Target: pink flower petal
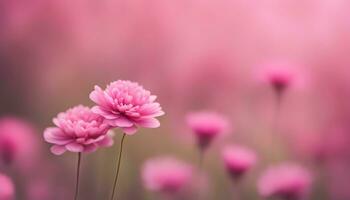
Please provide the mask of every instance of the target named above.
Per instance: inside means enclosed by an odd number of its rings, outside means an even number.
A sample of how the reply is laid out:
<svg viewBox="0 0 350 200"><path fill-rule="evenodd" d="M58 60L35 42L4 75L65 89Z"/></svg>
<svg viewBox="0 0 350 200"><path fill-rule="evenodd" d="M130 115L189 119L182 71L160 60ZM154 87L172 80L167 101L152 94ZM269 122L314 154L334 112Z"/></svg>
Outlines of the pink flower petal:
<svg viewBox="0 0 350 200"><path fill-rule="evenodd" d="M85 153L91 153L96 151L98 147L96 144L92 144L85 146L85 147L83 151Z"/></svg>
<svg viewBox="0 0 350 200"><path fill-rule="evenodd" d="M159 120L158 120L154 118L145 118L147 119L143 119L139 121L137 121L137 124L142 127L151 128L156 128L160 126L160 124Z"/></svg>
<svg viewBox="0 0 350 200"><path fill-rule="evenodd" d="M94 88L94 92L93 90L89 95L89 98L94 102L98 104L104 104L105 102L103 93L102 89L99 86L95 86Z"/></svg>
<svg viewBox="0 0 350 200"><path fill-rule="evenodd" d="M72 139L71 139L62 132L59 128L51 127L49 128L47 128L44 132L44 138L47 142L59 145L64 145L72 141Z"/></svg>
<svg viewBox="0 0 350 200"><path fill-rule="evenodd" d="M130 135L132 135L136 133L137 129L137 127L135 126L131 126L133 127L123 127L122 130L125 134Z"/></svg>
<svg viewBox="0 0 350 200"><path fill-rule="evenodd" d="M54 147L53 145L50 149L53 154L58 155L62 155L66 150L65 146L54 145Z"/></svg>
<svg viewBox="0 0 350 200"><path fill-rule="evenodd" d="M65 144L66 149L72 152L83 152L84 150L84 149L83 145L76 143L70 143L66 145Z"/></svg>
<svg viewBox="0 0 350 200"><path fill-rule="evenodd" d="M107 111L106 111L102 108L98 106L93 106L91 110L96 114L100 115L107 119L115 119L119 117L119 115L113 114Z"/></svg>
<svg viewBox="0 0 350 200"><path fill-rule="evenodd" d="M114 143L113 139L109 136L107 136L102 140L97 143L97 144L102 147L111 147Z"/></svg>
<svg viewBox="0 0 350 200"><path fill-rule="evenodd" d="M107 121L109 125L116 127L130 127L134 125L131 121L124 117L120 117L120 118L112 120L105 120Z"/></svg>

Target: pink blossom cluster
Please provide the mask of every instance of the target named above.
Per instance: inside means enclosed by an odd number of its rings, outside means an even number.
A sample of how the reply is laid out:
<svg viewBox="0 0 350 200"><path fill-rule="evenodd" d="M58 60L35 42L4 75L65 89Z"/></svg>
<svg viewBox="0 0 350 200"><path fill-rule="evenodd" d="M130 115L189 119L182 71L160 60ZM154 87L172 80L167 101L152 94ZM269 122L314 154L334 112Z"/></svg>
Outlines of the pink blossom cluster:
<svg viewBox="0 0 350 200"><path fill-rule="evenodd" d="M112 134L108 131L114 128L121 128L124 133L129 134L134 134L138 127L157 128L161 123L155 118L164 114L159 103L155 102L156 97L137 83L129 81L119 80L109 84L105 90L95 85L95 90L90 93L90 99L98 105L91 108L85 106L79 105L69 109L63 113L59 113L53 120L55 127L49 127L44 132L44 138L48 143L52 143L51 152L57 155L62 155L65 151L78 152L84 152L86 153L93 152L99 147L107 147L113 145Z"/></svg>

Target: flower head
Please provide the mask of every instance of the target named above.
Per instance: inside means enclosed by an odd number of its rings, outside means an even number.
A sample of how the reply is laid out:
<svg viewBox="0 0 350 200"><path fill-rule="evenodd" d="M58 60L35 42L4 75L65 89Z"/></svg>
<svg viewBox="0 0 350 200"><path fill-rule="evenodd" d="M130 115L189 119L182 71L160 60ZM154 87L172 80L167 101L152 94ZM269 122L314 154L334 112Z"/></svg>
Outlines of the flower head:
<svg viewBox="0 0 350 200"><path fill-rule="evenodd" d="M269 63L263 66L263 68L260 74L260 79L273 87L274 91L278 94L279 94L283 93L286 89L293 85L301 85L303 81L301 75L297 69L292 67L289 63L281 62L276 62L272 63Z"/></svg>
<svg viewBox="0 0 350 200"><path fill-rule="evenodd" d="M99 146L108 146L112 145L113 141L110 134L107 133L110 127L104 123L103 117L92 112L90 108L80 105L69 109L65 112L58 114L56 118L53 119L53 123L58 127L51 127L47 128L44 132L44 137L47 142L55 145L51 147L51 152L57 155L61 155L67 150L73 152L92 152L96 150Z"/></svg>
<svg viewBox="0 0 350 200"><path fill-rule="evenodd" d="M256 163L257 157L256 159L256 154L251 150L247 148L239 146L235 146L231 145L225 147L222 152L222 156L225 166L227 170L234 179L235 179L239 178L249 170Z"/></svg>
<svg viewBox="0 0 350 200"><path fill-rule="evenodd" d="M263 174L260 178L258 182L258 189L260 194L265 197L277 197L282 198L288 200L295 200L302 199L306 195L309 190L311 186L311 176L309 172L301 166L294 164L289 163L285 163L279 165L268 168Z"/></svg>
<svg viewBox="0 0 350 200"><path fill-rule="evenodd" d="M17 118L13 117L2 117L0 120L0 162L7 164L11 164L18 161L18 166L26 166L34 164L37 153L37 141L35 137L35 131L33 127L27 122Z"/></svg>
<svg viewBox="0 0 350 200"><path fill-rule="evenodd" d="M104 117L106 123L113 127L119 127L127 134L133 134L137 131L137 127L156 128L160 126L160 122L155 118L164 114L159 103L155 102L157 97L146 90L136 82L118 80L107 85L106 89L102 90L99 86L95 86L95 90L90 93L90 99L98 105L92 108L93 112Z"/></svg>
<svg viewBox="0 0 350 200"><path fill-rule="evenodd" d="M203 111L201 112L197 112L188 114L187 117L187 122L188 126L192 129L193 133L196 135L199 146L203 149L207 148L210 144L213 139L219 135L225 133L229 128L229 123L227 119L223 116L219 114L214 112L209 112Z"/></svg>
<svg viewBox="0 0 350 200"><path fill-rule="evenodd" d="M14 185L11 179L5 175L1 174L0 175L0 199L3 200L13 200L15 195L15 190Z"/></svg>
<svg viewBox="0 0 350 200"><path fill-rule="evenodd" d="M150 159L143 165L142 172L142 179L144 184L146 188L152 191L158 192L171 193L176 193L191 181L193 170L191 166L183 162L173 158L169 157L160 157L158 158Z"/></svg>

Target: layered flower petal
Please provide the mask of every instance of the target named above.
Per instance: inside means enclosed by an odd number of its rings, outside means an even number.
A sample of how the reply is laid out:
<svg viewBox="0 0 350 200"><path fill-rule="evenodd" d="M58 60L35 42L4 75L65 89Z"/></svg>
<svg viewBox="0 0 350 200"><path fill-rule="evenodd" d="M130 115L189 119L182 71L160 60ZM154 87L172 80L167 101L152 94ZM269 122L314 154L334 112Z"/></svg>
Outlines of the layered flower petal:
<svg viewBox="0 0 350 200"><path fill-rule="evenodd" d="M159 103L154 101L158 98L145 89L137 83L129 81L119 80L107 85L106 89L102 90L99 86L95 86L95 90L90 93L90 99L97 104L92 110L95 113L103 117L106 123L113 127L120 127L126 134L131 135L137 131L137 127L156 128L160 126L159 121L154 118L164 115Z"/></svg>
<svg viewBox="0 0 350 200"><path fill-rule="evenodd" d="M91 152L95 151L99 147L108 145L100 145L100 143L104 144L108 142L110 145L112 138L107 133L110 128L110 126L106 123L104 118L99 115L92 112L90 108L83 106L77 106L70 109L63 113L59 113L55 119L54 117L54 124L58 127L50 127L44 130L44 138L46 142L54 144L50 151L54 154L59 155L63 154L67 150L73 152ZM102 96L93 95L95 100L102 101Z"/></svg>

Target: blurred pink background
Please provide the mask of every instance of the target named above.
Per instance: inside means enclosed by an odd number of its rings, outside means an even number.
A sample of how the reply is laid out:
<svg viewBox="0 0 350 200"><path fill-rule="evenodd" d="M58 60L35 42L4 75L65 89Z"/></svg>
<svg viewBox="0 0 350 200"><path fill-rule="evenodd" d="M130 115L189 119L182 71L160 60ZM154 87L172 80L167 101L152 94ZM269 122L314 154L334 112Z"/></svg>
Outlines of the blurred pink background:
<svg viewBox="0 0 350 200"><path fill-rule="evenodd" d="M344 200L350 199L350 174L348 170L350 166L350 67L350 14L348 10L350 2L345 0L310 0L298 1L221 0L217 1L201 0L155 1L133 0L78 0L74 1L34 0L1 0L0 5L0 117L18 118L30 126L35 144L35 152L27 151L28 156L35 156L36 161L25 166L21 161L10 164L0 163L0 172L12 177L16 190L16 199L43 200L54 200L71 199L74 186L75 155L68 153L58 157L51 154L42 137L44 128L52 125L51 119L58 113L76 104L94 105L87 96L96 84L103 86L113 80L126 79L139 82L156 95L166 114L161 119L161 129L141 130L137 135L127 138L126 148L119 185L120 199L153 199L160 198L143 188L140 176L140 167L148 158L171 154L196 166L198 158L197 151L185 122L186 113L198 110L213 110L228 116L234 128L229 135L214 142L206 158L204 166L209 186L205 190L207 199L231 199L232 187L219 156L222 144L243 144L255 150L259 159L257 166L249 173L244 181L241 192L244 199L260 199L256 186L257 178L265 167L280 161L292 161L300 163L313 173L312 189L308 199L321 199ZM83 161L80 199L107 199L110 193L117 152L117 145L84 156ZM281 62L291 65L303 80L303 87L290 87L284 94L276 122L274 117L276 105L272 88L258 79L258 75L266 63ZM279 132L272 144L270 138L273 131ZM118 144L121 135L117 132L115 139Z"/></svg>

